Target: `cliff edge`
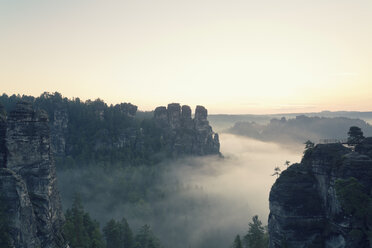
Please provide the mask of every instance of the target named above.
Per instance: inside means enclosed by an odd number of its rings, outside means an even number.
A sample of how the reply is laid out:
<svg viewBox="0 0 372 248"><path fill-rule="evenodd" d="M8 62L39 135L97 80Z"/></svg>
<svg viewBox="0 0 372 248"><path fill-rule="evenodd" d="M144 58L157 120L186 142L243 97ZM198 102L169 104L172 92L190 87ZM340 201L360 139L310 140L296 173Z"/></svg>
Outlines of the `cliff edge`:
<svg viewBox="0 0 372 248"><path fill-rule="evenodd" d="M197 105L195 112L194 118L192 118L192 112L190 107L186 105L181 106L179 103L172 103L167 105L168 107L163 106L155 108L154 115L155 123L161 133L160 137L161 143L165 146L168 153L175 157L181 155L203 155L220 154L220 148L219 137L217 133L214 133L207 119L208 113L207 109L202 106Z"/></svg>
<svg viewBox="0 0 372 248"><path fill-rule="evenodd" d="M306 150L301 163L291 165L287 170L283 171L272 187L269 198L270 202L269 229L270 241L269 247L294 247L298 248L319 247L333 248L350 247L368 248L372 247L372 146L372 138L366 138L363 142L355 147L355 151L340 144L321 144Z"/></svg>
<svg viewBox="0 0 372 248"><path fill-rule="evenodd" d="M54 162L51 155L50 142L50 134L48 118L45 112L39 111L34 111L30 103L24 102L19 102L14 110L6 118L3 112L0 118L0 188L2 204L6 205L5 211L9 219L9 229L10 243L12 247L27 248L41 247L45 248L66 247L66 243L62 234L62 228L64 219L59 195L57 188Z"/></svg>

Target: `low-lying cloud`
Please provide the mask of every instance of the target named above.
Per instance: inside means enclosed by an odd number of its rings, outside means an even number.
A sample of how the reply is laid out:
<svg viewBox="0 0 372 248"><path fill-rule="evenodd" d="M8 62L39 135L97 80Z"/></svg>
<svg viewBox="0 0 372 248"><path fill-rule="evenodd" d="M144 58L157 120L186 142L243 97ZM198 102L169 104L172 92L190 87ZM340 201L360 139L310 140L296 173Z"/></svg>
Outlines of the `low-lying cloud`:
<svg viewBox="0 0 372 248"><path fill-rule="evenodd" d="M91 172L92 169L69 172L58 172L62 196L65 207L70 207L72 196L75 191L80 192L83 196L85 206L92 216L101 222L102 227L109 219L126 217L134 230L144 224L150 224L165 247L175 248L206 247L225 248L229 247L235 235L244 233L248 228L248 223L253 215L257 214L264 224L266 224L269 211L269 191L276 178L272 176L275 166L280 166L284 169L284 161L299 162L303 150L300 146L296 151L285 149L274 143L268 143L230 134L220 134L221 150L225 158L211 157L199 157L187 158L158 165L161 175L153 185L149 185L145 194L147 198L144 202L129 203L121 199L119 183L124 185L123 178L119 173L128 173L128 181L142 183L149 175L144 176L139 173L138 180L133 178L135 172L119 170L110 172L108 177L96 182L94 177L108 172ZM133 188L137 187L133 182Z"/></svg>

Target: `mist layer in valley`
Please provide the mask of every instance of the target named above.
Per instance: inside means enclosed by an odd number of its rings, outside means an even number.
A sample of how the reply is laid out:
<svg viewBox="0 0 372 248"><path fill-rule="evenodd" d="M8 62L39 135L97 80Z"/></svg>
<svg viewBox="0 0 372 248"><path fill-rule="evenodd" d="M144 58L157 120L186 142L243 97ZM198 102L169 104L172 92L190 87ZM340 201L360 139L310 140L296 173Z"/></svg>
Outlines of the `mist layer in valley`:
<svg viewBox="0 0 372 248"><path fill-rule="evenodd" d="M292 146L297 146L309 140L315 143L335 142L336 139L341 141L346 139L348 130L352 126L359 126L367 137L372 135L372 126L365 121L360 119L354 119L343 117L334 117L330 118L326 117L312 117L301 115L294 118L287 119L283 117L279 119L275 118L270 120L270 122L266 124L261 124L254 122L237 122L228 131L228 132L264 141L269 141L276 142L289 147Z"/></svg>
<svg viewBox="0 0 372 248"><path fill-rule="evenodd" d="M345 111L334 111L336 112L328 111L321 111L323 112L300 113L290 113L272 114L264 115L244 114L240 115L222 114L211 114L208 118L214 129L218 132L225 131L233 126L238 122L253 122L262 125L266 125L273 119L281 119L283 116L287 119L294 119L298 116L303 116L325 118L335 118L342 117L350 119L358 119L363 120L370 124L372 123L372 112Z"/></svg>
<svg viewBox="0 0 372 248"><path fill-rule="evenodd" d="M175 161L170 161L154 166L141 166L103 169L97 166L85 166L86 169L58 172L58 178L65 210L71 206L74 193L79 193L88 212L101 223L101 228L110 218L119 219L125 217L134 230L145 224L149 224L164 246L177 248L200 247L229 247L235 235L245 233L252 216L258 214L260 219L266 224L269 210L268 205L268 197L271 186L276 178L272 176L275 166L280 166L285 169L284 163L287 159L292 162L298 162L302 154L302 147L292 150L285 149L274 143L269 143L230 134L222 134L220 138L221 142L221 151L225 157L200 157L186 158Z"/></svg>

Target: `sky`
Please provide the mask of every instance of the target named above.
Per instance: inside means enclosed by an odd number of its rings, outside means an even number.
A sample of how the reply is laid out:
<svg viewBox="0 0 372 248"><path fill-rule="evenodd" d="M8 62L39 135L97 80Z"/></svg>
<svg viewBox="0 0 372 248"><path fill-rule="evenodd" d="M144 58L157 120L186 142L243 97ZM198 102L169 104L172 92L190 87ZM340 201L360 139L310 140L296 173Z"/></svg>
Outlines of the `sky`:
<svg viewBox="0 0 372 248"><path fill-rule="evenodd" d="M309 112L327 110L348 110L371 111L372 91L372 1L368 0L261 0L190 0L186 1L170 0L108 0L104 1L88 0L0 0L0 89L7 94L22 94L38 96L43 92L59 92L68 97L78 97L82 99L102 99L108 103L130 102L139 106L139 110L152 110L157 106L175 102L194 106L198 104L206 106L210 113L256 114L294 112Z"/></svg>

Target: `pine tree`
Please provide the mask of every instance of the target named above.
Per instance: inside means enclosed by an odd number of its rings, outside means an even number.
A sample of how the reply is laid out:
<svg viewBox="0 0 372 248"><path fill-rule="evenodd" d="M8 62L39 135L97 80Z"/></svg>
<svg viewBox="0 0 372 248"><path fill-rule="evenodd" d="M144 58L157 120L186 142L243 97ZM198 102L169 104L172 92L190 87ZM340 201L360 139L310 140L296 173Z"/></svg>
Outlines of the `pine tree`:
<svg viewBox="0 0 372 248"><path fill-rule="evenodd" d="M123 248L131 248L134 246L133 235L132 231L129 226L126 219L124 218L123 217L120 223L121 225L122 240L123 244Z"/></svg>
<svg viewBox="0 0 372 248"><path fill-rule="evenodd" d="M279 175L280 177L281 171L280 167L276 166L274 169L274 173L270 176L277 176L278 179Z"/></svg>
<svg viewBox="0 0 372 248"><path fill-rule="evenodd" d="M360 143L364 138L363 133L360 128L356 126L351 126L348 132L348 139L347 141L348 145L355 145Z"/></svg>
<svg viewBox="0 0 372 248"><path fill-rule="evenodd" d="M241 240L239 235L237 235L234 241L232 248L243 248Z"/></svg>
<svg viewBox="0 0 372 248"><path fill-rule="evenodd" d="M290 164L290 161L286 160L284 164L285 166L286 164L286 168L288 168Z"/></svg>
<svg viewBox="0 0 372 248"><path fill-rule="evenodd" d="M131 230L125 218L124 218L119 222L114 221L116 220L111 219L106 225L103 230L106 240L107 248L132 248L133 246L133 235Z"/></svg>
<svg viewBox="0 0 372 248"><path fill-rule="evenodd" d="M251 248L263 248L268 246L267 242L265 238L265 230L263 226L262 227L262 222L259 220L257 215L255 215L252 219L252 223L249 223L249 229L247 234L245 235L244 240L245 246Z"/></svg>
<svg viewBox="0 0 372 248"><path fill-rule="evenodd" d="M151 230L150 226L146 225L145 225L141 227L138 233L135 238L135 248L161 248L159 240L155 237Z"/></svg>
<svg viewBox="0 0 372 248"><path fill-rule="evenodd" d="M305 145L305 150L314 148L315 145L312 141L308 140L304 143Z"/></svg>
<svg viewBox="0 0 372 248"><path fill-rule="evenodd" d="M64 232L65 236L69 243L70 247L75 248L103 248L104 244L102 238L99 228L99 224L91 219L88 213L85 212L82 204L79 195L75 195L72 209L68 209L65 214L66 220L64 228Z"/></svg>

